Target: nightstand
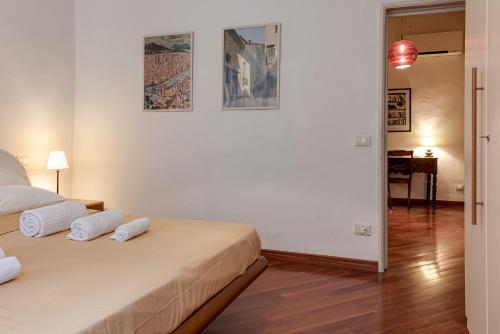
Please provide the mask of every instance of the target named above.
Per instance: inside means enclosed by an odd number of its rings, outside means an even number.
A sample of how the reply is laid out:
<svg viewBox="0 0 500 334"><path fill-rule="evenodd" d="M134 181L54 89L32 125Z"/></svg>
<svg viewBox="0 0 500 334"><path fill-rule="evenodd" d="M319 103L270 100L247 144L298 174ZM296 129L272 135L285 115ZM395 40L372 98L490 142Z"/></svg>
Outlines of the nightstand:
<svg viewBox="0 0 500 334"><path fill-rule="evenodd" d="M104 203L103 201L91 200L76 199L74 200L79 201L82 203L90 210L103 211L104 209Z"/></svg>

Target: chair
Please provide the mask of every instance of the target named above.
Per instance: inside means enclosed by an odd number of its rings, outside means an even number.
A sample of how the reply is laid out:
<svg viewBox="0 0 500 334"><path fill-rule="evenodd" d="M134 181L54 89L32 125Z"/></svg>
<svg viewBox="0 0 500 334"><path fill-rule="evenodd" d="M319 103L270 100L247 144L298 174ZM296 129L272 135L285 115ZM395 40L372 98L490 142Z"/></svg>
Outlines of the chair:
<svg viewBox="0 0 500 334"><path fill-rule="evenodd" d="M409 209L411 205L411 190L412 176L414 168L414 163L413 159L414 155L412 150L396 150L392 151L388 151L388 194L389 206L392 210L392 201L390 187L391 184L407 184L408 193L407 205ZM396 177L390 175L401 175Z"/></svg>

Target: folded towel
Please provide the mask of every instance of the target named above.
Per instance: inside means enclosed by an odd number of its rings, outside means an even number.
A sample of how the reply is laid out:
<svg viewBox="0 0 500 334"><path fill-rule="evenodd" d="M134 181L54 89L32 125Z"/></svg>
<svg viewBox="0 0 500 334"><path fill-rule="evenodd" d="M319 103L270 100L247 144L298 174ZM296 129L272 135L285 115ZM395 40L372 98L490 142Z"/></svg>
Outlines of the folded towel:
<svg viewBox="0 0 500 334"><path fill-rule="evenodd" d="M78 218L83 217L88 215L87 209L81 202L75 201L66 201L56 204L35 209L24 211L20 218L20 230L25 236L34 237L41 237L69 229L73 221Z"/></svg>
<svg viewBox="0 0 500 334"><path fill-rule="evenodd" d="M18 274L21 268L21 267L20 263L16 257L5 257L1 259L0 260L0 284L2 284L11 280L15 278Z"/></svg>
<svg viewBox="0 0 500 334"><path fill-rule="evenodd" d="M116 229L114 233L110 238L119 241L125 241L142 234L146 232L150 224L150 220L147 218L139 218L128 223L121 225Z"/></svg>
<svg viewBox="0 0 500 334"><path fill-rule="evenodd" d="M68 239L80 241L88 241L115 230L119 226L123 223L123 217L119 212L113 209L110 209L84 217L76 219L71 225L71 233L68 234L66 238Z"/></svg>
<svg viewBox="0 0 500 334"><path fill-rule="evenodd" d="M1 247L0 248L0 259L5 257L6 255L4 251L3 251Z"/></svg>

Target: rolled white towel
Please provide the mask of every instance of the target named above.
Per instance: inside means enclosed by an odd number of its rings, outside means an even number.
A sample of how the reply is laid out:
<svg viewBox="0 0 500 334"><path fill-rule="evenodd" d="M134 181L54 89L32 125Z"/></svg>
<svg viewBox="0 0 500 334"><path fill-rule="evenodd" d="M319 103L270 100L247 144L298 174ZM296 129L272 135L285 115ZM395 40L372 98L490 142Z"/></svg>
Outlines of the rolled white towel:
<svg viewBox="0 0 500 334"><path fill-rule="evenodd" d="M20 218L20 230L25 236L32 237L41 237L69 229L73 221L78 218L83 217L88 215L87 209L81 202L75 201L65 201L60 203L26 211L23 212Z"/></svg>
<svg viewBox="0 0 500 334"><path fill-rule="evenodd" d="M2 284L9 281L13 279L18 275L21 268L21 265L19 261L16 257L5 257L1 259L0 260L0 284Z"/></svg>
<svg viewBox="0 0 500 334"><path fill-rule="evenodd" d="M147 218L139 218L128 223L121 225L116 229L114 233L110 238L119 241L125 241L142 234L146 232L150 224L150 220Z"/></svg>
<svg viewBox="0 0 500 334"><path fill-rule="evenodd" d="M0 246L0 259L5 257L6 255L2 248Z"/></svg>
<svg viewBox="0 0 500 334"><path fill-rule="evenodd" d="M96 238L104 234L114 231L119 225L123 224L123 217L116 209L110 209L77 219L71 223L71 231L66 238L68 239L80 241L88 241Z"/></svg>

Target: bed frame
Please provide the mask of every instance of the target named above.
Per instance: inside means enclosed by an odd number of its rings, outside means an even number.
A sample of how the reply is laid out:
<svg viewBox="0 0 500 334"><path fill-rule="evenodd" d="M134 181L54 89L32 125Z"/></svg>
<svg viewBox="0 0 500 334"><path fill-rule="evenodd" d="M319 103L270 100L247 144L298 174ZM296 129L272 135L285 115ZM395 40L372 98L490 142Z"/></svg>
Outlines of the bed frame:
<svg viewBox="0 0 500 334"><path fill-rule="evenodd" d="M235 299L267 268L268 262L266 258L261 256L249 267L248 267L245 273L234 280L222 290L210 299L189 317L176 329L171 334L196 334L200 333Z"/></svg>

